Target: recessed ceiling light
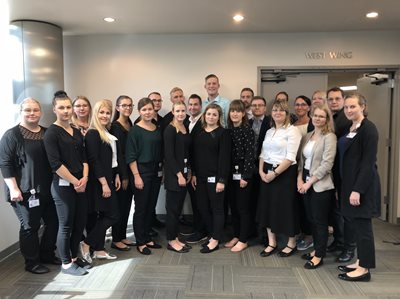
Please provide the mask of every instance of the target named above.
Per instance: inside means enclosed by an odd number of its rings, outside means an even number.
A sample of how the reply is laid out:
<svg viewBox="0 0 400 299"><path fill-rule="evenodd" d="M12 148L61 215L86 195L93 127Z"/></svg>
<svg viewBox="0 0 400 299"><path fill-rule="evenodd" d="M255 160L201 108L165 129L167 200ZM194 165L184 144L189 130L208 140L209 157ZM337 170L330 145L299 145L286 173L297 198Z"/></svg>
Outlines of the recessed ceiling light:
<svg viewBox="0 0 400 299"><path fill-rule="evenodd" d="M237 22L241 22L244 18L242 15L238 14L234 16L233 19Z"/></svg>
<svg viewBox="0 0 400 299"><path fill-rule="evenodd" d="M104 21L107 22L111 23L115 21L115 19L111 17L106 17L105 16Z"/></svg>
<svg viewBox="0 0 400 299"><path fill-rule="evenodd" d="M378 17L379 14L376 12L370 12L366 14L366 17L369 18L374 18Z"/></svg>

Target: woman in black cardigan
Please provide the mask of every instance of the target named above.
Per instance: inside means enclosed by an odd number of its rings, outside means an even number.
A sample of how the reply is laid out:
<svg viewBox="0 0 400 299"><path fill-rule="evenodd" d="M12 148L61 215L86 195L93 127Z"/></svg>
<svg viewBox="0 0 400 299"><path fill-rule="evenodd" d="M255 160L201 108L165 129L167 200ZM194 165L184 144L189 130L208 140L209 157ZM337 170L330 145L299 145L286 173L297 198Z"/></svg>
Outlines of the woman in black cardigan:
<svg viewBox="0 0 400 299"><path fill-rule="evenodd" d="M190 134L184 124L186 116L186 106L182 100L173 104L172 110L173 118L172 122L164 129L164 143L165 165L164 183L166 191L166 207L167 213L166 226L168 245L166 249L180 253L188 252L191 247L179 241L178 236L178 230L179 218L187 191L186 184L190 180L189 163L189 152L191 140Z"/></svg>
<svg viewBox="0 0 400 299"><path fill-rule="evenodd" d="M374 241L371 218L380 215L380 183L376 164L377 156L378 134L376 126L366 118L366 110L367 106L365 98L361 94L355 93L346 97L345 101L344 110L346 117L353 122L349 132L339 139L338 144L340 158L341 190L341 212L345 217L349 217L356 235L358 258L355 263L345 266L339 266L338 269L346 273L339 274L339 279L350 281L369 281L371 277L369 269L375 268L375 254Z"/></svg>
<svg viewBox="0 0 400 299"><path fill-rule="evenodd" d="M89 249L94 251L93 258L104 259L115 259L116 256L108 253L104 248L105 242L105 235L108 228L117 222L119 218L118 205L116 197L116 193L120 188L121 185L118 168L122 163L118 157L118 139L107 131L111 124L112 104L110 100L103 100L96 103L93 110L93 115L90 127L85 137L85 143L87 156L90 169L89 175L88 192L89 201L94 209L98 214L97 220L95 225L81 244L81 251L84 258L90 262Z"/></svg>

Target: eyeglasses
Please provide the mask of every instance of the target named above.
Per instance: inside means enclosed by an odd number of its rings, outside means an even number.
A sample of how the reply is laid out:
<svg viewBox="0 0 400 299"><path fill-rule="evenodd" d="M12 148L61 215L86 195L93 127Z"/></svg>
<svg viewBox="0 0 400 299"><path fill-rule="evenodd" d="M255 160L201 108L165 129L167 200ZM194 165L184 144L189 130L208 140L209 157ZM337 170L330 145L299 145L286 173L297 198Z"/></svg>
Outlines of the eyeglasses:
<svg viewBox="0 0 400 299"><path fill-rule="evenodd" d="M254 108L259 108L264 107L267 105L263 104L252 104L251 107Z"/></svg>
<svg viewBox="0 0 400 299"><path fill-rule="evenodd" d="M124 109L132 109L134 105L132 104L122 104L118 106Z"/></svg>
<svg viewBox="0 0 400 299"><path fill-rule="evenodd" d="M41 111L40 109L36 108L34 109L22 109L21 111L25 113L29 114L33 112L33 113L37 113Z"/></svg>
<svg viewBox="0 0 400 299"><path fill-rule="evenodd" d="M286 114L286 111L281 109L272 109L271 111L275 113L278 112L285 112Z"/></svg>
<svg viewBox="0 0 400 299"><path fill-rule="evenodd" d="M86 108L90 107L86 104L76 104L78 105L74 105L74 107L79 109L82 108Z"/></svg>
<svg viewBox="0 0 400 299"><path fill-rule="evenodd" d="M315 114L311 116L314 118L321 119L325 119L326 117L327 116L319 115L315 115Z"/></svg>

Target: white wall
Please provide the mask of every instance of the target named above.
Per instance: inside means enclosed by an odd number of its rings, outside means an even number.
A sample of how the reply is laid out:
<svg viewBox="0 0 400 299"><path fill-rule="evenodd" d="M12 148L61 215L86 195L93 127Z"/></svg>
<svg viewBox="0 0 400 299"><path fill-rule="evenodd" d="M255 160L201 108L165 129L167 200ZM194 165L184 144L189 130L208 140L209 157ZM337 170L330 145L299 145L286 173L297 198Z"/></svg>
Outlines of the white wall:
<svg viewBox="0 0 400 299"><path fill-rule="evenodd" d="M160 91L164 98L164 114L169 109L168 94L172 87L178 86L184 89L186 95L197 93L204 97L203 78L210 73L215 73L220 77L221 87L220 94L231 99L237 98L242 87L247 86L257 89L257 66L291 66L295 67L334 66L400 65L400 31L377 31L375 32L315 33L289 34L220 34L198 35L112 35L66 36L64 42L65 87L70 96L80 94L87 95L93 102L103 98L115 99L119 94L128 94L136 100L155 90ZM304 52L322 52L325 51L352 51L352 59L324 60L308 60ZM163 202L157 207L163 206Z"/></svg>

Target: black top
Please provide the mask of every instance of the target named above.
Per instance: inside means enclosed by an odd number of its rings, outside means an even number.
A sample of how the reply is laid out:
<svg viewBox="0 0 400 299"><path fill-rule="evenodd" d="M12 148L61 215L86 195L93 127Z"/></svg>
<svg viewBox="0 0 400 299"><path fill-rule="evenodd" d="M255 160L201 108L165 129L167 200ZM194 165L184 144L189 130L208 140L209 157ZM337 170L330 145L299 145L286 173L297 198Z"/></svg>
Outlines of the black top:
<svg viewBox="0 0 400 299"><path fill-rule="evenodd" d="M82 175L83 171L83 163L87 163L84 147L83 137L80 131L72 126L73 134L72 136L64 129L58 125L52 124L47 130L44 136L44 143L51 168L54 173L63 165L67 168L72 175Z"/></svg>
<svg viewBox="0 0 400 299"><path fill-rule="evenodd" d="M380 182L376 164L377 157L378 137L378 132L376 127L372 122L365 118L362 122L360 127L357 129L356 134L342 136L339 140L339 152L342 160L341 165L342 180L340 204L343 216L359 218L368 218L380 216L380 205L381 197ZM350 205L349 198L352 191L360 192L360 206L355 206ZM348 139L345 141L342 139Z"/></svg>
<svg viewBox="0 0 400 299"><path fill-rule="evenodd" d="M254 167L254 143L255 139L253 130L248 124L230 129L231 136L232 140L232 160L231 165L232 173L240 173L243 180L247 180L251 179L253 175Z"/></svg>
<svg viewBox="0 0 400 299"><path fill-rule="evenodd" d="M170 124L168 125L164 131L164 143L165 163L165 167L164 169L165 173L164 182L166 190L179 191L180 187L178 183L177 174L180 171L185 178L187 178L190 163L189 160L189 151L191 143L191 137L189 133L184 134L181 132L177 132L176 128Z"/></svg>
<svg viewBox="0 0 400 299"><path fill-rule="evenodd" d="M194 156L192 168L193 170L193 175L196 175L198 179L207 181L207 177L216 177L216 182L226 183L229 176L230 170L231 143L229 131L221 127L218 127L211 132L207 132L203 129L199 132L193 140L193 148Z"/></svg>
<svg viewBox="0 0 400 299"><path fill-rule="evenodd" d="M111 124L110 133L115 136L118 140L120 151L120 157L118 157L121 162L121 165L119 165L120 172L120 176L121 180L128 179L130 171L129 172L129 167L126 163L125 153L128 136L129 131L125 129L123 125L120 122L116 121Z"/></svg>
<svg viewBox="0 0 400 299"><path fill-rule="evenodd" d="M5 132L0 142L0 166L2 174L4 178L15 178L18 186L23 194L30 195L30 190L35 189L38 194L50 194L50 187L52 178L50 166L46 154L43 142L43 137L46 129L42 127L40 131L36 133L29 130L19 125L18 125ZM7 199L10 200L9 191L7 188Z"/></svg>
<svg viewBox="0 0 400 299"><path fill-rule="evenodd" d="M156 162L157 163L162 161L162 137L160 129L157 128L156 130L152 131L147 130L135 124L129 131L126 146L126 152L125 150L126 158L126 163L129 164L133 162L142 163Z"/></svg>
<svg viewBox="0 0 400 299"><path fill-rule="evenodd" d="M342 137L345 133L346 135L348 131L352 124L352 122L348 119L347 118L344 113L344 109L342 108L341 110L333 115L333 118L335 131L338 141L340 137Z"/></svg>
<svg viewBox="0 0 400 299"><path fill-rule="evenodd" d="M261 153L263 141L264 141L266 133L271 127L271 117L266 115L263 119L257 137L257 134L255 134L255 154L256 166L258 170L258 159ZM252 127L254 132L253 124L254 122L254 118L249 120L249 124L251 128Z"/></svg>

